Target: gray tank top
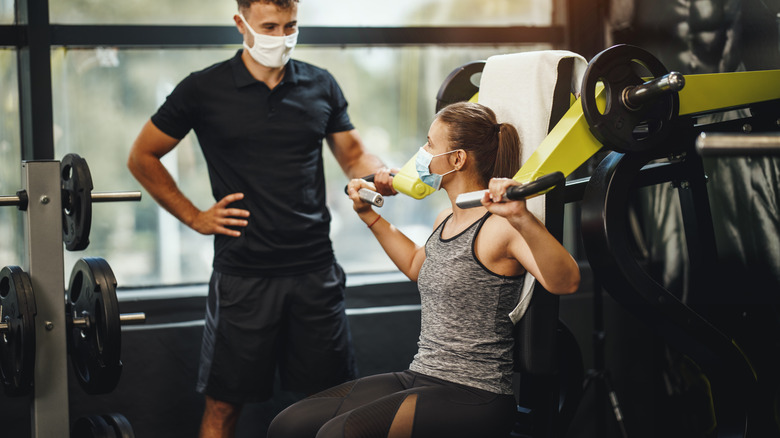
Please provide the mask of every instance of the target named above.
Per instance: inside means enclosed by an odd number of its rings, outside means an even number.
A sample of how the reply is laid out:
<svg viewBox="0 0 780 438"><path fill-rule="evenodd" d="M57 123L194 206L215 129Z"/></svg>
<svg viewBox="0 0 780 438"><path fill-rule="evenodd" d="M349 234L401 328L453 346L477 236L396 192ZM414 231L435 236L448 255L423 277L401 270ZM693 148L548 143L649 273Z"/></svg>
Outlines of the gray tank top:
<svg viewBox="0 0 780 438"><path fill-rule="evenodd" d="M506 277L491 272L477 259L474 249L475 237L491 213L487 214L458 235L446 240L441 237L442 230L451 216L447 217L431 235L425 245L426 257L418 277L418 286L421 297L421 330L417 352L410 366L410 370L449 381L501 394L512 394L513 352L514 341L512 335L513 325L508 315L517 304L525 275Z"/></svg>

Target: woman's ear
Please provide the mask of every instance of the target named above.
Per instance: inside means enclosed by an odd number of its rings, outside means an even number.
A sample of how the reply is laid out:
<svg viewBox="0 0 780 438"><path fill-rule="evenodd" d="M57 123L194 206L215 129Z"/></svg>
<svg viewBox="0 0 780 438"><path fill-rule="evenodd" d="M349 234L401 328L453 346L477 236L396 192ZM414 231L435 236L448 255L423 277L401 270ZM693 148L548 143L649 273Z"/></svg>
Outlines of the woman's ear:
<svg viewBox="0 0 780 438"><path fill-rule="evenodd" d="M455 169L459 171L464 167L466 162L468 158L466 151L462 149L458 149L452 154L453 158L453 162L452 164Z"/></svg>

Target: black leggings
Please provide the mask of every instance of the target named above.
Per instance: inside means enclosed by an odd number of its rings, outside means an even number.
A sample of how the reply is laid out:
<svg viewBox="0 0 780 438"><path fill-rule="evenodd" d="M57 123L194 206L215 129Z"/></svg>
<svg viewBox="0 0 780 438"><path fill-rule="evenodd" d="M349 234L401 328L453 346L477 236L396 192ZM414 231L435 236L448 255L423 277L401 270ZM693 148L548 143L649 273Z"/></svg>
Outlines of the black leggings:
<svg viewBox="0 0 780 438"><path fill-rule="evenodd" d="M516 409L513 395L502 395L441 380L407 370L403 372L375 375L348 382L309 397L287 408L276 417L269 426L267 438L354 438L377 437L398 438L449 437L480 438L507 437L511 429Z"/></svg>

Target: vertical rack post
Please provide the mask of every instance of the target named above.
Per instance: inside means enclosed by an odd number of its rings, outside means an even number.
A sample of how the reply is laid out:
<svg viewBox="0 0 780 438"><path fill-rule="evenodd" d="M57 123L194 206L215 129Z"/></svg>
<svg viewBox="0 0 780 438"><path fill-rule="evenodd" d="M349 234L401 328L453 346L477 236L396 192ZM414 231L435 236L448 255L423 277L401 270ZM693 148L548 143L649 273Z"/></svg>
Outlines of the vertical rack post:
<svg viewBox="0 0 780 438"><path fill-rule="evenodd" d="M67 369L67 346L65 310L62 229L62 210L60 170L60 161L27 161L22 163L22 184L27 193L29 202L24 219L25 236L28 243L27 268L36 297L37 315L35 320L36 332L36 356L34 376L34 400L31 408L32 436L36 438L61 436L69 430L68 386Z"/></svg>

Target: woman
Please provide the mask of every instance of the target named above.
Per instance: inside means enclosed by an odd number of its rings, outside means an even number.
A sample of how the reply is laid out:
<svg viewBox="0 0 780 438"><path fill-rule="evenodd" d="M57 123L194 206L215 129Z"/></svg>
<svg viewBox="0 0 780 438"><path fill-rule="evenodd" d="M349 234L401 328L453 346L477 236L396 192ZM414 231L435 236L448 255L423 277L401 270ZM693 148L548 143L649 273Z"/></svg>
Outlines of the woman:
<svg viewBox="0 0 780 438"><path fill-rule="evenodd" d="M455 103L438 113L429 130L428 141L417 154L417 169L421 179L435 188L444 188L453 205L438 215L434 230L424 247L417 246L360 199L357 192L361 187L372 188L371 183L358 179L349 182L348 192L358 216L366 223L396 266L413 281L417 281L421 296L422 320L418 351L408 370L362 378L316 394L291 406L276 417L269 428L268 437L303 437L506 437L512 427L515 409L512 387L512 324L508 315L517 304L525 273L529 271L550 293L565 294L576 292L581 278L576 262L536 217L528 211L524 200L501 202L507 187L518 183L508 178L519 168L520 145L517 131L510 124L498 124L493 110L475 103ZM487 189L480 208L460 209L455 202L458 194Z"/></svg>

